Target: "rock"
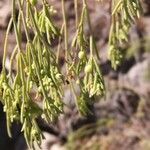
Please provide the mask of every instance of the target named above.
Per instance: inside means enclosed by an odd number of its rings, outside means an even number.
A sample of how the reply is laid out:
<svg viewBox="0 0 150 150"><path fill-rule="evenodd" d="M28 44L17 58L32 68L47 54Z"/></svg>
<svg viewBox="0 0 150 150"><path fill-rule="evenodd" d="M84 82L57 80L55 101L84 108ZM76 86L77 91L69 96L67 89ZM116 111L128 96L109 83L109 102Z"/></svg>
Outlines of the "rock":
<svg viewBox="0 0 150 150"><path fill-rule="evenodd" d="M148 0L143 0L143 4L144 12L145 15L150 15L150 1Z"/></svg>
<svg viewBox="0 0 150 150"><path fill-rule="evenodd" d="M11 1L9 0L1 0L0 3L0 28L6 28L7 27L8 21L11 15Z"/></svg>
<svg viewBox="0 0 150 150"><path fill-rule="evenodd" d="M43 133L43 134L45 138L45 140L44 138L41 145L41 149L40 148L39 150L64 150L66 149L64 147L59 140L59 138L53 135L46 132ZM37 149L36 147L36 150L38 150L38 147Z"/></svg>
<svg viewBox="0 0 150 150"><path fill-rule="evenodd" d="M51 150L66 150L66 148L58 143L58 144L51 145L53 146L49 149ZM44 150L44 149L43 148L43 150Z"/></svg>
<svg viewBox="0 0 150 150"><path fill-rule="evenodd" d="M150 34L150 17L142 17L138 22L137 26L138 32L142 32L146 35L144 36L149 36Z"/></svg>
<svg viewBox="0 0 150 150"><path fill-rule="evenodd" d="M138 106L140 98L139 97L134 91L124 88L119 88L121 89L116 89L112 90L107 93L106 100L104 101L100 101L100 103L99 104L95 104L95 113L98 119L99 118L115 118L120 121L125 121L129 120L134 113L136 113Z"/></svg>
<svg viewBox="0 0 150 150"><path fill-rule="evenodd" d="M55 136L46 132L43 133L43 134L45 138L45 140L44 138L41 145L41 149L44 150L49 150L52 145L57 142L58 142L58 138Z"/></svg>
<svg viewBox="0 0 150 150"><path fill-rule="evenodd" d="M120 86L124 87L128 87L128 88L133 90L137 92L138 94L148 97L150 96L150 57L147 57L144 61L140 62L139 62L130 69L126 75L120 76L119 80Z"/></svg>
<svg viewBox="0 0 150 150"><path fill-rule="evenodd" d="M138 105L139 99L138 95L133 92L133 91L125 89L121 89L121 90L116 91L113 97L112 98L113 103L112 101L112 107L114 107L114 110L118 111L121 114L127 117L129 117L134 113L136 112Z"/></svg>
<svg viewBox="0 0 150 150"><path fill-rule="evenodd" d="M149 150L150 148L150 142L149 144L150 139L148 138L143 140L140 142L140 148L144 150Z"/></svg>
<svg viewBox="0 0 150 150"><path fill-rule="evenodd" d="M108 38L109 34L110 24L110 15L107 9L103 6L96 5L98 6L96 7L95 5L95 9L94 13L91 13L91 22L94 36L96 40L101 42L101 46L105 43Z"/></svg>

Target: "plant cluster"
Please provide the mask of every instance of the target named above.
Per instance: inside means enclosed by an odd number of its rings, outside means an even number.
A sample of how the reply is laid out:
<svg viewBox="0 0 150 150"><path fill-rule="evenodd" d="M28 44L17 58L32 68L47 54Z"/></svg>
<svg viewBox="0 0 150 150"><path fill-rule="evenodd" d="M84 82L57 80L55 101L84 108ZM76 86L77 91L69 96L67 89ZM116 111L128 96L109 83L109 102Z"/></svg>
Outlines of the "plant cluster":
<svg viewBox="0 0 150 150"><path fill-rule="evenodd" d="M46 0L41 0L40 2L43 6L40 11L37 7L37 0L12 0L12 16L9 23L6 35L4 46L3 67L0 78L0 89L1 101L4 106L4 110L6 113L8 134L11 136L11 126L14 121L20 122L22 125L22 130L24 133L25 138L29 147L34 147L34 141L40 146L43 137L36 121L38 117L43 117L47 122L51 122L57 119L60 114L63 113L63 87L65 86L66 82L70 84L76 100L76 104L80 113L86 115L91 112L89 107L93 102L95 96L103 96L105 93L105 87L103 78L98 64L99 56L91 26L89 10L86 0L81 1L83 5L81 14L79 17L78 6L78 0L74 0L76 23L76 33L70 47L68 43L68 30L65 6L65 1L61 0L62 8L63 23L61 29L58 28L52 17L55 12L54 8L48 4ZM129 41L127 36L129 28L134 20L139 17L139 12L141 9L139 0L112 0L112 25L110 33L109 48L109 55L112 62L112 66L116 69L122 58L122 54L121 47L123 43ZM10 69L8 73L5 67L9 32L13 24L16 37L16 45L12 53L10 60ZM64 39L65 55L65 65L66 72L62 73L59 65L60 49L60 45L61 39ZM56 53L51 47L53 39L59 39L58 47ZM26 49L22 49L22 31L25 30L26 41ZM89 38L86 35L84 29L85 23L88 23L90 34ZM16 73L12 74L12 65L14 61L16 64ZM75 89L75 83L80 89L80 96L77 95ZM77 53L75 59L72 54L73 49L76 49ZM42 104L42 107L38 105L37 100L41 100ZM32 38L30 34L31 30L35 34ZM17 17L16 10L18 7L19 13ZM36 93L35 98L31 93ZM90 54L88 56L88 50L90 50Z"/></svg>
<svg viewBox="0 0 150 150"><path fill-rule="evenodd" d="M140 1L138 0L114 0L116 1L112 1L112 22L110 31L109 44L109 57L111 61L113 69L117 69L123 59L124 53L123 51L124 47L123 47L128 41L128 36L129 30L133 22L134 22L140 17L140 13L142 9L141 6Z"/></svg>

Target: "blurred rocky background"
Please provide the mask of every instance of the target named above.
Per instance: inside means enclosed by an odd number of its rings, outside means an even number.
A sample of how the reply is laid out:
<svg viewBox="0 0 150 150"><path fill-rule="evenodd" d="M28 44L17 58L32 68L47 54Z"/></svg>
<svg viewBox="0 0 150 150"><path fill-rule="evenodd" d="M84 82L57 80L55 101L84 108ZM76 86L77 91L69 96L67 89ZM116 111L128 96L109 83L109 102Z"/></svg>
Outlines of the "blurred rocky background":
<svg viewBox="0 0 150 150"><path fill-rule="evenodd" d="M66 105L64 109L64 114L60 116L58 121L54 124L46 124L43 120L39 118L38 123L45 137L40 148L43 150L66 150L64 149L74 150L78 149L87 150L150 150L150 74L150 0L142 0L143 7L144 11L142 16L131 29L129 35L130 41L126 53L126 59L116 72L111 67L110 63L107 58L107 53L108 37L110 25L110 0L105 0L103 4L100 3L93 0L87 0L89 5L91 20L95 36L101 59L100 66L104 75L107 92L105 98L103 98L92 107L93 114L87 117L81 117L76 110L73 96L68 86L65 90L64 101ZM21 126L17 123L12 126L12 133L13 137L10 139L7 135L5 114L3 111L2 104L0 104L0 150L24 150L28 149L24 140L23 133L20 132ZM11 0L0 0L0 61L2 61L3 51L3 46L6 30L11 14ZM75 33L75 20L73 0L66 0L66 9L69 13L67 14L70 37L70 43ZM59 27L62 23L61 8L60 0L49 0L49 3L58 11L54 18ZM9 61L9 57L15 44L15 37L13 27L9 36L8 55L7 61ZM85 27L87 36L89 31L87 27ZM57 43L54 41L53 45L54 49ZM61 57L63 64L63 53ZM0 70L1 68L1 62L0 64ZM39 150L38 146L36 149Z"/></svg>

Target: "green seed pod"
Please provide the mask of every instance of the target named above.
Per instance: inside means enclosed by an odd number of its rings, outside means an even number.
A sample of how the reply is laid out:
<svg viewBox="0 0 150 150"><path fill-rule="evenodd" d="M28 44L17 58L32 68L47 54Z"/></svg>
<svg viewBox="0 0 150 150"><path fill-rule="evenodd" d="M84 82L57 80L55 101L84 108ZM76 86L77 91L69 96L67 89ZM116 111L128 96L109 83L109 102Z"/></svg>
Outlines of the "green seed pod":
<svg viewBox="0 0 150 150"><path fill-rule="evenodd" d="M30 29L31 26L31 23L29 18L26 18L27 25Z"/></svg>
<svg viewBox="0 0 150 150"><path fill-rule="evenodd" d="M96 86L97 90L100 90L101 86L99 82Z"/></svg>
<svg viewBox="0 0 150 150"><path fill-rule="evenodd" d="M61 81L62 79L62 75L59 73L58 72L55 76L58 81Z"/></svg>
<svg viewBox="0 0 150 150"><path fill-rule="evenodd" d="M8 89L7 88L7 84L4 82L2 85L4 90Z"/></svg>
<svg viewBox="0 0 150 150"><path fill-rule="evenodd" d="M29 86L30 90L33 86L33 81L30 81Z"/></svg>
<svg viewBox="0 0 150 150"><path fill-rule="evenodd" d="M3 108L3 111L6 112L7 111L7 107L6 104Z"/></svg>
<svg viewBox="0 0 150 150"><path fill-rule="evenodd" d="M93 68L91 64L89 64L85 66L85 70L84 70L86 74L89 73L91 73Z"/></svg>
<svg viewBox="0 0 150 150"><path fill-rule="evenodd" d="M35 64L34 62L31 66L34 71L35 68Z"/></svg>
<svg viewBox="0 0 150 150"><path fill-rule="evenodd" d="M44 70L43 69L40 71L41 75L44 75Z"/></svg>
<svg viewBox="0 0 150 150"><path fill-rule="evenodd" d="M52 88L54 85L53 81L52 81L49 83Z"/></svg>
<svg viewBox="0 0 150 150"><path fill-rule="evenodd" d="M34 128L32 128L31 132L31 136L33 136L33 137L37 135L37 130Z"/></svg>
<svg viewBox="0 0 150 150"><path fill-rule="evenodd" d="M84 51L80 51L78 54L79 59L81 59L82 60L85 56L85 52Z"/></svg>
<svg viewBox="0 0 150 150"><path fill-rule="evenodd" d="M43 115L42 113L41 118L44 119L46 118L44 113Z"/></svg>
<svg viewBox="0 0 150 150"><path fill-rule="evenodd" d="M76 80L76 84L79 85L80 85L80 80L78 80L80 79Z"/></svg>
<svg viewBox="0 0 150 150"><path fill-rule="evenodd" d="M42 93L42 87L40 85L38 88L38 92L41 93Z"/></svg>

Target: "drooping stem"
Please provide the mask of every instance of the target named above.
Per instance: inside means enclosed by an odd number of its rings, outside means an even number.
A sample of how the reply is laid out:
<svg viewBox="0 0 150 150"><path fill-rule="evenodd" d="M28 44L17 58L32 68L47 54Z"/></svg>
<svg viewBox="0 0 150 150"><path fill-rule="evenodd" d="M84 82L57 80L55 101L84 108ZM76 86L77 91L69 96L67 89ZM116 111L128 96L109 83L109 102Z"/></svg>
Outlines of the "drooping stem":
<svg viewBox="0 0 150 150"><path fill-rule="evenodd" d="M13 20L12 17L9 22L8 27L7 29L5 38L4 43L4 47L3 60L3 72L5 69L6 58L7 52L8 40L8 36L10 31Z"/></svg>
<svg viewBox="0 0 150 150"><path fill-rule="evenodd" d="M12 82L13 80L12 79L12 69L13 61L15 57L18 47L16 46L13 51L10 59L10 65L8 77L10 77L11 79Z"/></svg>
<svg viewBox="0 0 150 150"><path fill-rule="evenodd" d="M78 0L74 0L74 6L75 12L76 24L76 29L78 26L79 19L78 12Z"/></svg>
<svg viewBox="0 0 150 150"><path fill-rule="evenodd" d="M98 59L99 61L100 59L97 46L94 38L94 34L92 28L92 24L91 23L89 11L88 7L87 2L86 0L83 0L83 8L85 5L86 10L87 20L90 34L91 38L92 36L93 42L93 47L95 51L96 55Z"/></svg>
<svg viewBox="0 0 150 150"><path fill-rule="evenodd" d="M86 8L87 21L88 23L90 34L91 35L93 36L93 34L91 22L88 8L87 1L85 0L83 0L83 4Z"/></svg>
<svg viewBox="0 0 150 150"><path fill-rule="evenodd" d="M25 32L26 34L27 41L30 42L29 32L28 29L26 21L25 16L23 12L23 8L21 4L21 0L18 0L19 8L22 18Z"/></svg>
<svg viewBox="0 0 150 150"><path fill-rule="evenodd" d="M60 52L61 44L62 36L60 36L58 42L57 51L56 62L58 65L59 61ZM61 28L60 34L62 35L62 34L64 30L64 23Z"/></svg>
<svg viewBox="0 0 150 150"><path fill-rule="evenodd" d="M93 38L94 37L90 36L90 56L93 57Z"/></svg>
<svg viewBox="0 0 150 150"><path fill-rule="evenodd" d="M65 9L65 5L64 0L62 0L62 12L64 24L64 33L65 47L65 57L66 61L68 61L68 55L69 57L68 48L68 33L67 22L67 18ZM68 68L67 70L68 66L67 68L67 63L66 64L66 72L68 72Z"/></svg>
<svg viewBox="0 0 150 150"><path fill-rule="evenodd" d="M16 37L17 47L18 45L18 50L21 51L21 42L19 36L19 34L16 21L16 11L15 13L16 9L15 6L16 0L13 0L12 3L12 15L14 28Z"/></svg>

